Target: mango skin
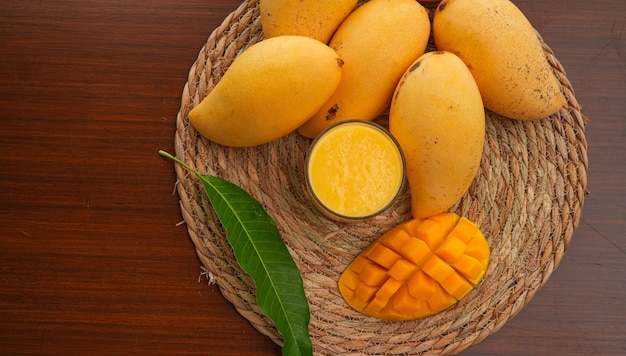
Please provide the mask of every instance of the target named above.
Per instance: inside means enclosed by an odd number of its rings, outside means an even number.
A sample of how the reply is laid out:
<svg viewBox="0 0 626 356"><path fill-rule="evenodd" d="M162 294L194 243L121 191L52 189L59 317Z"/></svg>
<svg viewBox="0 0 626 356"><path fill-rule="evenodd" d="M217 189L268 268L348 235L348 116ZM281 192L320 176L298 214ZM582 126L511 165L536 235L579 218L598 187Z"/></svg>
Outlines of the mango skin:
<svg viewBox="0 0 626 356"><path fill-rule="evenodd" d="M311 119L298 129L299 133L307 137L314 138L325 128L337 122L352 119L372 120L388 108L397 83L408 66L424 52L430 35L430 23L427 10L415 0L372 0L365 3L352 12L339 27L329 44L345 62L342 72L342 79L335 93Z"/></svg>
<svg viewBox="0 0 626 356"><path fill-rule="evenodd" d="M465 193L476 176L481 161L485 137L485 111L478 88L469 70L460 58L449 52L437 51L424 54L407 70L397 87L390 109L389 122L389 130L399 143L405 155L407 169L406 174L410 190L412 215L417 219L425 218L442 213L455 204Z"/></svg>
<svg viewBox="0 0 626 356"><path fill-rule="evenodd" d="M261 24L266 38L288 35L301 35L310 37L318 40L324 43L327 43L341 23L355 7L358 0L260 0L260 10Z"/></svg>
<svg viewBox="0 0 626 356"><path fill-rule="evenodd" d="M293 132L322 106L335 90L340 80L342 61L331 48L319 41L305 36L280 36L259 42L251 46L238 55L212 91L195 107L187 114L192 125L205 137L222 145L236 147L255 146L267 143Z"/></svg>
<svg viewBox="0 0 626 356"><path fill-rule="evenodd" d="M548 62L536 32L524 14L510 0L443 0L435 12L433 22L433 36L438 49L455 53L465 62L474 76L482 95L485 106L492 111L508 118L522 120L533 120L552 115L561 109L565 102L559 83Z"/></svg>

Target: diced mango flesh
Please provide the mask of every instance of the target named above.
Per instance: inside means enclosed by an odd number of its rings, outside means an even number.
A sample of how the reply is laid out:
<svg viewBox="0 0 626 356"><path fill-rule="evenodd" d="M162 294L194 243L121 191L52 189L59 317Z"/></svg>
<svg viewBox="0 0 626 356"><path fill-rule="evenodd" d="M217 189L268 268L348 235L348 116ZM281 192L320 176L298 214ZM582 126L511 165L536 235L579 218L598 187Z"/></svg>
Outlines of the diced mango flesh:
<svg viewBox="0 0 626 356"><path fill-rule="evenodd" d="M422 303L421 300L415 297L409 293L406 284L405 284L398 293L393 296L391 300L392 305L391 310L393 310L400 314L407 314L409 315L415 312L416 309L419 304Z"/></svg>
<svg viewBox="0 0 626 356"><path fill-rule="evenodd" d="M481 278L484 271L484 268L480 261L471 256L467 255L462 255L461 257L452 263L452 267L459 273L464 276L467 280L476 285L478 281Z"/></svg>
<svg viewBox="0 0 626 356"><path fill-rule="evenodd" d="M490 247L482 232L472 221L453 213L444 213L422 220L411 219L399 225L382 236L356 257L339 278L339 289L343 297L352 308L367 315L387 320L411 320L425 317L439 312L453 305L460 299L467 295L479 282L487 269L490 255Z"/></svg>
<svg viewBox="0 0 626 356"><path fill-rule="evenodd" d="M458 259L462 255L464 254L467 248L466 244L455 236L450 236L441 244L440 244L435 253L446 262L450 263Z"/></svg>
<svg viewBox="0 0 626 356"><path fill-rule="evenodd" d="M402 281L399 281L392 278L390 278L382 285L376 294L376 296L381 298L385 300L389 300L399 289L402 285Z"/></svg>
<svg viewBox="0 0 626 356"><path fill-rule="evenodd" d="M360 280L364 283L369 286L379 286L386 281L388 277L387 270L383 267L377 264L366 264L362 269L360 276Z"/></svg>
<svg viewBox="0 0 626 356"><path fill-rule="evenodd" d="M458 273L450 273L449 277L439 283L447 293L457 299L460 299L468 293L470 292L474 285L471 283Z"/></svg>
<svg viewBox="0 0 626 356"><path fill-rule="evenodd" d="M372 299L376 292L377 292L378 288L373 286L369 286L363 283L359 283L359 284L355 290L355 295L360 301L364 302L368 302Z"/></svg>
<svg viewBox="0 0 626 356"><path fill-rule="evenodd" d="M388 272L389 276L397 280L404 280L414 272L417 267L416 265L404 259L400 259L390 268Z"/></svg>
<svg viewBox="0 0 626 356"><path fill-rule="evenodd" d="M430 250L426 243L418 238L413 238L400 248L400 252L402 256L413 263L417 265L422 265L431 254Z"/></svg>
<svg viewBox="0 0 626 356"><path fill-rule="evenodd" d="M410 295L421 300L426 301L431 295L435 293L436 289L435 285L436 283L433 279L420 270L418 271L409 279L407 284L408 292Z"/></svg>
<svg viewBox="0 0 626 356"><path fill-rule="evenodd" d="M421 267L423 271L436 281L440 283L447 279L450 274L454 273L453 268L449 266L446 262L439 258L437 255L433 254Z"/></svg>
<svg viewBox="0 0 626 356"><path fill-rule="evenodd" d="M372 249L367 248L366 252L367 258L388 269L392 267L395 262L402 257L397 253L385 246L374 241Z"/></svg>

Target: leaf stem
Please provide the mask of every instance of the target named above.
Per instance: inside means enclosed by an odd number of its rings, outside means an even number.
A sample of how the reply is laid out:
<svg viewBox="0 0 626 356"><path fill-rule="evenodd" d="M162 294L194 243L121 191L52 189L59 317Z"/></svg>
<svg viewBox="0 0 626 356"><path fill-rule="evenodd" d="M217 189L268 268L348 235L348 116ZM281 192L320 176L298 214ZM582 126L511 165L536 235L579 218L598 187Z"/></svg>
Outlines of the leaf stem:
<svg viewBox="0 0 626 356"><path fill-rule="evenodd" d="M190 166L181 160L167 152L159 149L158 153L162 156L170 159L181 165L192 172L197 175L200 173L198 172Z"/></svg>

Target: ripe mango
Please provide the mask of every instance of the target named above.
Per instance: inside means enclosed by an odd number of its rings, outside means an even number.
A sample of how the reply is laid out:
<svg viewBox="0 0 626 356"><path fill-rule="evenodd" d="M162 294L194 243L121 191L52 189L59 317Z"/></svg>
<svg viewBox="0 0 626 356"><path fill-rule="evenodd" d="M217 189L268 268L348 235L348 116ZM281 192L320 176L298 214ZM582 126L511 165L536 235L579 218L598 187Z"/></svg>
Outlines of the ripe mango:
<svg viewBox="0 0 626 356"><path fill-rule="evenodd" d="M329 44L344 61L341 81L334 94L311 119L299 128L300 134L311 138L315 137L325 128L337 122L352 119L372 120L387 108L399 79L411 63L424 52L430 35L430 23L427 10L415 0L372 0L365 3L352 12L339 27Z"/></svg>
<svg viewBox="0 0 626 356"><path fill-rule="evenodd" d="M411 219L390 230L361 252L349 265L339 278L338 286L341 294L348 304L356 310L373 317L392 321L412 320L432 315L449 307L469 293L480 281L488 266L490 255L490 247L484 235L476 225L466 218L453 213L443 213L423 220Z"/></svg>
<svg viewBox="0 0 626 356"><path fill-rule="evenodd" d="M261 41L249 47L237 56L213 90L196 106L189 112L188 117L191 123L203 136L222 145L238 147L260 145L282 137L293 131L314 114L325 103L335 90L340 80L342 61L332 49L320 41L304 36L280 36Z"/></svg>
<svg viewBox="0 0 626 356"><path fill-rule="evenodd" d="M556 113L564 105L565 101L558 81L547 60L538 35L525 15L510 0L443 0L435 12L433 22L433 36L438 49L452 52L459 56L467 65L472 73L481 91L485 107L501 115L512 119L531 120L542 118Z"/></svg>
<svg viewBox="0 0 626 356"><path fill-rule="evenodd" d="M482 155L485 136L485 111L478 88L469 70L460 58L449 52L438 51L426 53L416 60L403 76L397 87L390 107L389 122L389 130L399 143L405 155L407 169L406 174L410 190L412 214L414 218L424 218L444 212L457 202L470 186L478 170Z"/></svg>
<svg viewBox="0 0 626 356"><path fill-rule="evenodd" d="M298 35L309 36L322 42L327 43L341 23L355 7L358 0L260 0L259 4L260 8L260 15L262 28L266 38L287 35Z"/></svg>

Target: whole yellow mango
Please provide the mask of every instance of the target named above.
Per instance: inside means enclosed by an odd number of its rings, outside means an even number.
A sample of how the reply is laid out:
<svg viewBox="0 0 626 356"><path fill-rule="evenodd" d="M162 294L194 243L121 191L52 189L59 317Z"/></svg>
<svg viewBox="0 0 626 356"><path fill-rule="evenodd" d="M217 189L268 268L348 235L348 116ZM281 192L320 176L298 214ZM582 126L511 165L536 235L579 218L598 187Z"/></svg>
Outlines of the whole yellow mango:
<svg viewBox="0 0 626 356"><path fill-rule="evenodd" d="M261 25L266 38L287 35L298 35L309 36L322 42L327 43L341 23L355 7L358 0L260 0L259 4L260 8Z"/></svg>
<svg viewBox="0 0 626 356"><path fill-rule="evenodd" d="M542 118L556 113L564 105L565 101L559 83L548 62L536 32L524 14L510 0L443 0L435 12L433 22L433 36L438 49L452 52L459 56L467 65L472 73L480 89L485 107L501 115L512 119L531 120Z"/></svg>
<svg viewBox="0 0 626 356"><path fill-rule="evenodd" d="M405 155L407 169L406 174L410 190L412 214L414 218L425 218L444 212L457 202L468 189L478 170L482 155L485 136L485 111L478 88L469 70L460 58L449 52L437 51L424 54L407 70L398 85L390 108L389 121L389 129L400 145Z"/></svg>
<svg viewBox="0 0 626 356"><path fill-rule="evenodd" d="M352 119L372 120L383 112L389 105L398 81L408 66L425 51L430 33L430 23L426 9L415 0L372 0L365 3L352 12L339 27L329 44L344 61L341 81L334 94L310 120L300 127L298 131L303 135L311 138L315 137L325 128L337 122Z"/></svg>
<svg viewBox="0 0 626 356"><path fill-rule="evenodd" d="M332 49L320 41L304 36L280 36L261 41L249 47L239 54L216 85L201 102L187 114L191 123L203 136L222 145L238 147L260 145L285 136L296 129L316 112L334 92L340 80L342 61Z"/></svg>

